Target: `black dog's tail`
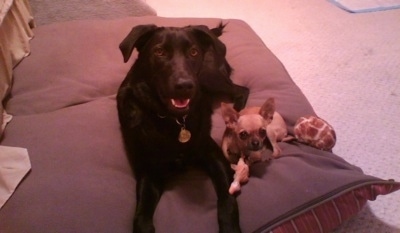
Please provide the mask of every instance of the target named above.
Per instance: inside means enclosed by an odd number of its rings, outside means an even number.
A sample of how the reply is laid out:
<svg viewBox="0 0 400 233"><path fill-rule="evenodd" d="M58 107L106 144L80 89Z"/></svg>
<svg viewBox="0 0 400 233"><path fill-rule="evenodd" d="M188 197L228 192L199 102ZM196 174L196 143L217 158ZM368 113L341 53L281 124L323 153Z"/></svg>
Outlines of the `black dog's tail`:
<svg viewBox="0 0 400 233"><path fill-rule="evenodd" d="M224 24L223 22L219 22L221 23L215 28L212 28L211 31L214 35L218 37L222 35L223 34L223 30L227 24L228 23Z"/></svg>

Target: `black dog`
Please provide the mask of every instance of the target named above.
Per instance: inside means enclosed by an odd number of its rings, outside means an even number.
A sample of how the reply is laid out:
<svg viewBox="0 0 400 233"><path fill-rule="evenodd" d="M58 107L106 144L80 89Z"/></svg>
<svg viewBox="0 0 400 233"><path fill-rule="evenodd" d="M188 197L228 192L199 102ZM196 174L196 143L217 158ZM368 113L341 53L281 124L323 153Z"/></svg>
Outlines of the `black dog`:
<svg viewBox="0 0 400 233"><path fill-rule="evenodd" d="M134 221L134 232L155 232L152 219L158 202L163 192L166 181L178 172L182 171L189 166L200 168L208 174L212 180L218 199L218 219L220 232L240 232L238 210L236 199L228 193L229 186L232 180L233 174L229 163L225 158L220 148L213 140L210 135L211 125L212 104L217 95L225 95L235 102L235 108L239 109L244 107L248 94L248 89L234 84L230 79L231 68L225 58L226 50L225 46L217 37L222 34L223 25L210 30L207 26L189 26L181 28L173 27L158 27L154 25L142 25L134 27L120 45L123 54L125 62L129 59L135 47L138 51L138 57L119 89L117 99L119 118L127 152L134 171L136 180L137 203Z"/></svg>

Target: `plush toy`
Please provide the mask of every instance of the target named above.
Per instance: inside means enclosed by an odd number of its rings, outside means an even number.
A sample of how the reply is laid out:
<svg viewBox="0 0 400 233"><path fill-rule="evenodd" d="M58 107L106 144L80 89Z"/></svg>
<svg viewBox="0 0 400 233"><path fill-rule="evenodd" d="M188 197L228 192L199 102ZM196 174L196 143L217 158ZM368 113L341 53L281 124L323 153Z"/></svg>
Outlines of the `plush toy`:
<svg viewBox="0 0 400 233"><path fill-rule="evenodd" d="M249 178L249 165L245 163L244 159L245 158L241 157L238 162L237 164L231 164L232 169L235 171L234 177L234 181L232 182L230 187L229 189L229 193L232 194L236 193L236 192L240 191L241 187L241 184L248 182Z"/></svg>
<svg viewBox="0 0 400 233"><path fill-rule="evenodd" d="M300 117L297 121L294 127L294 132L295 136L298 141L319 149L328 151L332 149L336 142L336 135L334 130L332 126L322 119L318 117L314 116L308 116L306 117Z"/></svg>

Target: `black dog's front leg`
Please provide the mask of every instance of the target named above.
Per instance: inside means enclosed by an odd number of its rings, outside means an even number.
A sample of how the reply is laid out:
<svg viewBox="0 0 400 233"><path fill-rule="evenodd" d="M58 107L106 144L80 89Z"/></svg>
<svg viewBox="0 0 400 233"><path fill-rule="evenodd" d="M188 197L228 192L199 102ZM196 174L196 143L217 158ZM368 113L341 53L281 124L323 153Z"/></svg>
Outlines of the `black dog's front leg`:
<svg viewBox="0 0 400 233"><path fill-rule="evenodd" d="M249 94L250 93L248 88L234 84L233 91L233 97L234 109L237 111L239 111L243 109L246 105Z"/></svg>
<svg viewBox="0 0 400 233"><path fill-rule="evenodd" d="M229 194L228 190L233 179L233 172L228 161L225 158L221 150L216 143L211 143L213 149L211 153L207 154L205 162L205 168L213 183L217 196L218 200L217 211L219 227L219 233L240 233L239 216L238 205L235 197Z"/></svg>
<svg viewBox="0 0 400 233"><path fill-rule="evenodd" d="M153 220L153 216L157 205L160 199L163 189L162 185L160 181L153 178L147 177L149 176L145 176L137 180L136 191L136 198L137 202L136 204L136 208L133 226L134 227L133 232L136 233L154 233L155 231Z"/></svg>

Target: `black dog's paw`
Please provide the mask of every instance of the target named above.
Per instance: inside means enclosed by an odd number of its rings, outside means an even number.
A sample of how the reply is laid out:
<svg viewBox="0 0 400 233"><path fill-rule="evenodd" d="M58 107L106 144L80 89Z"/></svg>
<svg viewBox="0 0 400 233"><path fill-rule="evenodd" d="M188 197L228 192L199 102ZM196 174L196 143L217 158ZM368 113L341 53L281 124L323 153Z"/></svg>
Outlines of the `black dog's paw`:
<svg viewBox="0 0 400 233"><path fill-rule="evenodd" d="M241 233L239 216L238 207L236 200L236 198L228 193L226 197L226 198L219 199L218 204L220 212L218 214L218 219L220 228L219 231L221 233Z"/></svg>
<svg viewBox="0 0 400 233"><path fill-rule="evenodd" d="M236 223L232 225L226 225L220 228L219 232L222 233L240 233L242 232L238 223L236 225Z"/></svg>
<svg viewBox="0 0 400 233"><path fill-rule="evenodd" d="M240 228L233 227L226 230L227 231L223 230L219 232L223 233L241 233L241 232Z"/></svg>
<svg viewBox="0 0 400 233"><path fill-rule="evenodd" d="M139 217L137 217L136 219L135 217L134 224L133 233L155 233L155 228L151 220L149 221L145 221Z"/></svg>

